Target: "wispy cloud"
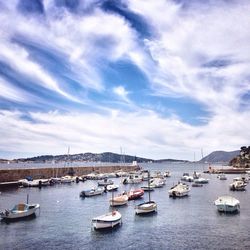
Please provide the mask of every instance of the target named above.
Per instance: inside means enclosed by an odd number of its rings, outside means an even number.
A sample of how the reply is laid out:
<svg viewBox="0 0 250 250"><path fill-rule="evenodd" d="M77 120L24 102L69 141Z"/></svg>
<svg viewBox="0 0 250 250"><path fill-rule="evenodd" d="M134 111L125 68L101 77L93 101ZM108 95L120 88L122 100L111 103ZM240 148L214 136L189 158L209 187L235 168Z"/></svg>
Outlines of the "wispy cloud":
<svg viewBox="0 0 250 250"><path fill-rule="evenodd" d="M120 144L127 148L126 152L156 158L172 157L181 158L192 158L192 152L203 147L207 152L219 149L233 150L249 142L250 136L246 123L250 114L249 98L250 94L250 33L248 28L250 21L250 4L246 1L237 2L215 1L204 2L200 1L178 1L150 0L142 3L138 0L128 0L120 2L80 1L71 2L46 0L46 1L29 1L25 4L21 1L0 1L0 66L0 103L12 103L0 109L1 123L1 151L23 152L36 154L45 153L62 153L70 143L76 152L93 151L119 151ZM191 122L202 118L202 123ZM121 78L125 71L128 78Z"/></svg>

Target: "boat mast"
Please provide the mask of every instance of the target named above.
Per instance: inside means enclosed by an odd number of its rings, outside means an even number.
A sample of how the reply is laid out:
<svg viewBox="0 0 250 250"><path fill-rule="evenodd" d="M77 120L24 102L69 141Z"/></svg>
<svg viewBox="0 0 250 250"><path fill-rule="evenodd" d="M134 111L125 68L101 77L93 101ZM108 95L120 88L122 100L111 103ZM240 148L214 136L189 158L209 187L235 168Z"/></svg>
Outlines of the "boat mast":
<svg viewBox="0 0 250 250"><path fill-rule="evenodd" d="M148 189L149 199L149 203L151 201L150 190L150 172L148 169Z"/></svg>

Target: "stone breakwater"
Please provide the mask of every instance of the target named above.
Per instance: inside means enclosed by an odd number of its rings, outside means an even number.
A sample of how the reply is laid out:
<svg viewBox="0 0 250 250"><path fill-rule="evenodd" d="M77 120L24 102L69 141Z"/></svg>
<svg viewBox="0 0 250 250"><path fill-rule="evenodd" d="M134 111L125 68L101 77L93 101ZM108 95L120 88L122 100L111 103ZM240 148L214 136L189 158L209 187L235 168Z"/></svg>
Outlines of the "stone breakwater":
<svg viewBox="0 0 250 250"><path fill-rule="evenodd" d="M67 175L73 175L80 176L89 174L93 172L98 173L109 173L117 171L124 171L126 172L139 170L139 166L129 165L115 165L117 166L86 167L65 167L53 168L49 167L39 168L35 168L13 169L0 169L0 182L10 182L17 181L21 179L24 179L28 177L32 177L33 179L57 177L61 177Z"/></svg>

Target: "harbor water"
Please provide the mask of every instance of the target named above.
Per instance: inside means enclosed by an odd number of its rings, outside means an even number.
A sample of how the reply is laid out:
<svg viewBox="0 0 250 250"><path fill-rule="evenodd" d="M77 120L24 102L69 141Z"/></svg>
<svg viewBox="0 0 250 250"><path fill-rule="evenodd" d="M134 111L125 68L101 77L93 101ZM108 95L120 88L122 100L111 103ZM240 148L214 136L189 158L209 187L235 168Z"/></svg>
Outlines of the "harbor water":
<svg viewBox="0 0 250 250"><path fill-rule="evenodd" d="M24 220L7 223L1 220L0 227L0 249L9 250L36 249L250 249L250 208L249 204L250 196L249 186L244 192L237 192L229 191L229 185L236 175L227 175L228 179L224 181L218 179L216 175L203 174L204 177L209 179L209 184L205 184L201 187L191 187L190 195L184 198L176 199L169 198L168 191L173 185L177 183L184 172L192 173L196 171L201 172L205 169L203 165L187 163L170 163L166 164L143 164L143 169L167 171L171 172L171 177L167 178L166 185L162 188L155 189L151 194L151 199L158 203L158 212L147 217L135 215L134 206L148 199L146 191L142 200L131 201L125 206L116 208L122 215L122 225L110 231L95 231L90 224L92 218L110 211L109 200L112 194L107 192L102 195L83 199L78 196L81 191L97 185L97 181L91 180L84 182L68 184L62 184L41 188L22 188L6 190L2 190L0 196L0 210L8 209L20 202L25 202L28 193L30 203L40 203L41 210L36 212L36 216ZM241 208L240 213L232 215L218 213L214 202L220 195L231 195L239 200ZM125 190L146 185L146 182L139 184L129 184L125 185L121 183L121 178L113 178L114 182L119 185L119 189L114 194L118 194Z"/></svg>

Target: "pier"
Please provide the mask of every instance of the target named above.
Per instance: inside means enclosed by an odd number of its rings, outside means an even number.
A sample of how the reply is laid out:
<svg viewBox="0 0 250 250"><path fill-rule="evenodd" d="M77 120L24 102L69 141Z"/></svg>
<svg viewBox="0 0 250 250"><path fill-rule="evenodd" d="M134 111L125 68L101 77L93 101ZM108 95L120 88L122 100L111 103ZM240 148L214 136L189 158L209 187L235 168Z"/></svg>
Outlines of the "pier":
<svg viewBox="0 0 250 250"><path fill-rule="evenodd" d="M89 174L94 172L97 173L109 173L117 171L123 171L127 172L131 171L135 171L139 169L139 165L111 165L109 166L94 166L88 167L90 166L66 167L59 167L55 168L49 167L39 168L35 168L29 167L31 168L13 169L0 169L0 186L7 185L3 183L9 182L10 185L14 185L18 180L28 178L37 179L42 178L61 177L67 175L71 175L80 176Z"/></svg>

